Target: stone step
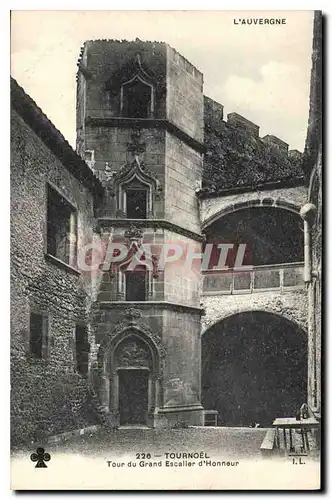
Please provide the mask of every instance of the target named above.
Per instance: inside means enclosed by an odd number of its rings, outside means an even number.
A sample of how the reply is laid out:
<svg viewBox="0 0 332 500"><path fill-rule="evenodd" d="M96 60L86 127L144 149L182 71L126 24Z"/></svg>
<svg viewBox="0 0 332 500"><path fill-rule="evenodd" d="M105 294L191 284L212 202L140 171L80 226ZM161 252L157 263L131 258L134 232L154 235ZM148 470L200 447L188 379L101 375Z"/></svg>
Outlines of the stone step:
<svg viewBox="0 0 332 500"><path fill-rule="evenodd" d="M114 287L112 283L108 282L101 282L101 283L99 288L100 292L110 292L112 291Z"/></svg>
<svg viewBox="0 0 332 500"><path fill-rule="evenodd" d="M98 296L97 301L102 302L109 302L114 300L114 297L110 291L102 291L98 293Z"/></svg>

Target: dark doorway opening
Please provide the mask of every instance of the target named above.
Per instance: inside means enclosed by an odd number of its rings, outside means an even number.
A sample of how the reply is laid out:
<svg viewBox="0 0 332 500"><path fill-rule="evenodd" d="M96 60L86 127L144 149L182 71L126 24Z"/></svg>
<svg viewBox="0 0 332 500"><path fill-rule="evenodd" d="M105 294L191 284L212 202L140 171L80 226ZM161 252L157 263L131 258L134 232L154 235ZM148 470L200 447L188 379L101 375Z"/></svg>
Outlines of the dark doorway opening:
<svg viewBox="0 0 332 500"><path fill-rule="evenodd" d="M263 312L248 312L232 316L211 327L202 337L202 402L205 410L218 410L218 424L226 426L252 426L259 423L261 427L270 426L275 418L295 416L295 412L307 400L307 341L305 333L295 324L279 316Z"/></svg>
<svg viewBox="0 0 332 500"><path fill-rule="evenodd" d="M148 389L149 371L141 369L121 369L118 371L119 379L119 399L120 421L120 425L140 424L147 425L148 421Z"/></svg>

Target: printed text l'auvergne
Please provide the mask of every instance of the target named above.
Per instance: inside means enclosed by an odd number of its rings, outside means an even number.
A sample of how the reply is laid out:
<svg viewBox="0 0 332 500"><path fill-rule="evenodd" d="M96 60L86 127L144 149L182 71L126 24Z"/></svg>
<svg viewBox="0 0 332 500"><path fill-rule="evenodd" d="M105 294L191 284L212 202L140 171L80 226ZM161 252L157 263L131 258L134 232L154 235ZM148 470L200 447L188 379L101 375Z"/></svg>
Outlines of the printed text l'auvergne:
<svg viewBox="0 0 332 500"><path fill-rule="evenodd" d="M234 18L233 20L233 24L236 25L285 25L286 23L286 18Z"/></svg>

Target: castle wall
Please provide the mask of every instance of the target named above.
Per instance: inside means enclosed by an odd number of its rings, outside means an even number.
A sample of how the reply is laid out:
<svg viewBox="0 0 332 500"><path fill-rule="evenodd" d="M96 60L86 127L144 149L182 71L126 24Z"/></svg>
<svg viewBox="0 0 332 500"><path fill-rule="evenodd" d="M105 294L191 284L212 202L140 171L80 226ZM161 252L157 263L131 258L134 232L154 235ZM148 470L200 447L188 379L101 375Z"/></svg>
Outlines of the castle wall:
<svg viewBox="0 0 332 500"><path fill-rule="evenodd" d="M87 149L85 142L85 132L86 100L86 79L82 73L78 73L77 76L76 104L76 125L77 129L76 142L76 150L78 154L82 157L84 157L85 150ZM82 62L86 65L86 55L84 55Z"/></svg>
<svg viewBox="0 0 332 500"><path fill-rule="evenodd" d="M269 190L256 191L233 194L200 200L200 214L202 226L206 226L223 214L233 211L237 204L241 203L244 209L246 202L250 207L250 203L265 204L265 200L267 200L266 205L279 206L284 207L287 203L291 205L293 210L299 210L302 205L306 202L307 196L307 186L296 186L298 187L281 188Z"/></svg>
<svg viewBox="0 0 332 500"><path fill-rule="evenodd" d="M94 150L95 160L94 168L101 174L101 179L103 179L103 174L105 171L105 163L107 162L113 172L117 172L122 167L132 158L128 151L128 146L132 141L132 135L136 130L131 127L126 128L110 127L99 127L86 126L86 133L85 142L87 150ZM150 129L142 127L140 130L139 142L145 145L144 162L145 167L150 171L154 173L159 182L163 185L165 181L165 131L158 129Z"/></svg>
<svg viewBox="0 0 332 500"><path fill-rule="evenodd" d="M171 134L167 133L166 138L166 174L165 197L165 217L172 222L192 231L200 234L199 211L199 205L195 194L195 190L200 183L202 172L202 159L200 154Z"/></svg>
<svg viewBox="0 0 332 500"><path fill-rule="evenodd" d="M11 148L11 336L11 404L12 416L11 425L14 443L83 426L89 421L89 415L81 409L87 393L87 379L75 372L75 324L79 322L90 324L85 310L89 307L90 279L67 267L45 259L46 215L46 184L49 180L78 208L78 247L91 238L93 225L92 196L52 153L19 116L13 110L11 126L12 137ZM29 318L31 309L48 314L49 320L47 357L43 359L32 358L29 354ZM94 341L90 332L89 341L93 353Z"/></svg>
<svg viewBox="0 0 332 500"><path fill-rule="evenodd" d="M293 322L298 325L305 331L307 331L307 314L308 304L306 290L298 290L296 291L288 291L283 294L272 292L234 295L204 296L202 298L203 307L205 308L205 316L202 317L202 332L217 322L236 314L251 311L262 311L279 315Z"/></svg>
<svg viewBox="0 0 332 500"><path fill-rule="evenodd" d="M203 126L203 75L188 61L181 55L171 47L167 46L167 116L169 120L199 142L203 142L204 137Z"/></svg>
<svg viewBox="0 0 332 500"><path fill-rule="evenodd" d="M165 381L164 398L164 406L192 404L199 404L200 400L200 368L201 360L199 315L192 312L173 311L169 310L164 312L163 338L167 353L167 357L165 363L164 377ZM170 386L174 384L174 379L178 379L175 385L178 389L170 394Z"/></svg>
<svg viewBox="0 0 332 500"><path fill-rule="evenodd" d="M187 253L191 247L192 251L199 253L201 252L201 244L183 236L170 231L165 231L165 242L171 244L179 245L183 252L182 256L174 262L166 263L164 272L165 290L165 300L170 302L184 304L196 307L200 307L200 283L201 279L200 272L200 260L187 258Z"/></svg>
<svg viewBox="0 0 332 500"><path fill-rule="evenodd" d="M166 308L162 303L156 304L148 303L131 305L130 311L134 311L139 316L133 320L127 320L128 308L123 308L124 304L109 303L94 313L94 320L96 336L95 340L98 347L106 343L128 328L135 328L152 339L157 346L160 363L160 371L155 375L160 384L156 404L156 420L153 425L158 425L164 418L163 410L176 413L177 407L199 405L200 395L200 332L199 311L185 311L182 307L170 306ZM106 400L106 406L110 405L108 398L112 399L112 390L107 389ZM111 355L110 350L106 355L107 360ZM111 385L115 382L111 380Z"/></svg>

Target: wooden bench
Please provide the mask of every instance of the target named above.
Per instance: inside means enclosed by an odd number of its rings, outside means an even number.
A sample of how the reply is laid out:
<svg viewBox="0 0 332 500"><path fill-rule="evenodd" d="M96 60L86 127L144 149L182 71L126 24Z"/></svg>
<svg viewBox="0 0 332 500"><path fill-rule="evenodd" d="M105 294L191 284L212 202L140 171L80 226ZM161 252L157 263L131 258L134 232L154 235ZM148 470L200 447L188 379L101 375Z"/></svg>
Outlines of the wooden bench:
<svg viewBox="0 0 332 500"><path fill-rule="evenodd" d="M261 452L263 456L271 456L275 445L276 431L277 430L273 428L269 428L271 429L268 429L262 442L260 448Z"/></svg>
<svg viewBox="0 0 332 500"><path fill-rule="evenodd" d="M214 410L205 410L204 413L204 425L207 426L217 426L218 415L218 411Z"/></svg>

